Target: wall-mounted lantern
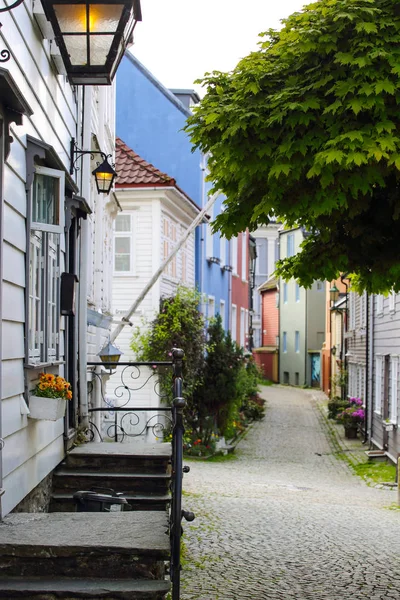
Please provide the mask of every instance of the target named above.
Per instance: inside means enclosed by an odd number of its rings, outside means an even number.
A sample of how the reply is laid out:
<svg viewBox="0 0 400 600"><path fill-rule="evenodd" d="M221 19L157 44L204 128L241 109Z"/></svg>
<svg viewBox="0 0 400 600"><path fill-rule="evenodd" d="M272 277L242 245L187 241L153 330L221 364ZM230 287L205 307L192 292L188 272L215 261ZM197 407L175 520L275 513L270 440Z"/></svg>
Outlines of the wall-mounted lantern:
<svg viewBox="0 0 400 600"><path fill-rule="evenodd" d="M142 20L140 0L41 0L45 14L53 29L56 41L60 51L70 83L77 85L110 85L125 51L132 41L133 31L137 22Z"/></svg>
<svg viewBox="0 0 400 600"><path fill-rule="evenodd" d="M333 304L334 303L338 300L339 296L339 290L336 285L335 283L330 289L329 292L330 296L330 300Z"/></svg>
<svg viewBox="0 0 400 600"><path fill-rule="evenodd" d="M103 162L96 167L92 172L94 176L98 193L109 194L116 176L116 172L107 160L113 155L107 155L101 151L82 150L77 147L74 139L72 137L70 154L71 158L70 171L71 176L74 171L76 161L84 155L90 154L93 160L95 154L100 154L103 160Z"/></svg>

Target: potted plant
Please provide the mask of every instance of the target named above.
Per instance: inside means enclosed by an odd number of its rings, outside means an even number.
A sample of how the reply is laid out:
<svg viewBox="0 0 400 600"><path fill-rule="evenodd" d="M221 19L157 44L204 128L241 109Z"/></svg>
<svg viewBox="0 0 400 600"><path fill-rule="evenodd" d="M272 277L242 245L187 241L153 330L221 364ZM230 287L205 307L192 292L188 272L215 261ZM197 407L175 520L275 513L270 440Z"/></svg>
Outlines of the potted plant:
<svg viewBox="0 0 400 600"><path fill-rule="evenodd" d="M350 406L343 411L337 416L337 420L344 425L345 433L345 437L349 439L353 439L357 438L359 424L363 422L365 417L365 413L363 408L357 403L352 402Z"/></svg>
<svg viewBox="0 0 400 600"><path fill-rule="evenodd" d="M41 373L39 380L32 392L29 398L29 417L34 419L55 421L61 418L65 415L66 405L67 401L72 399L71 385L63 377L45 373Z"/></svg>
<svg viewBox="0 0 400 600"><path fill-rule="evenodd" d="M385 419L382 424L385 431L390 432L388 431L393 431L395 427L395 424L389 419Z"/></svg>

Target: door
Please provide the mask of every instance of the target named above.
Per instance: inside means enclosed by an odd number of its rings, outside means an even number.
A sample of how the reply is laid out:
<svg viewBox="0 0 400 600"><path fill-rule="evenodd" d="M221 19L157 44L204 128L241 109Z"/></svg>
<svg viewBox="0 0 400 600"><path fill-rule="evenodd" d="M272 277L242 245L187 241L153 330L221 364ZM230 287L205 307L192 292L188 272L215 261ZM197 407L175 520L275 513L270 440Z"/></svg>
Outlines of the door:
<svg viewBox="0 0 400 600"><path fill-rule="evenodd" d="M320 387L320 353L312 353L311 356L311 386L314 387Z"/></svg>

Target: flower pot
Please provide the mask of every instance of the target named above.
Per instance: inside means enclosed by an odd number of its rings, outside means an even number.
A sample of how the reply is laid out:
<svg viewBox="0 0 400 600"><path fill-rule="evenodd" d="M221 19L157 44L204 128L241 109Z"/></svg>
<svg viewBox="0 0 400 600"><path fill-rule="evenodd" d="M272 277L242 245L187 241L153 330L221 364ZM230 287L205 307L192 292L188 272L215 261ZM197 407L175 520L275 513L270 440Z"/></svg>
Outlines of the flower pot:
<svg viewBox="0 0 400 600"><path fill-rule="evenodd" d="M345 432L345 438L350 439L355 439L357 438L358 430L358 426L356 425L346 425L344 426Z"/></svg>
<svg viewBox="0 0 400 600"><path fill-rule="evenodd" d="M394 424L392 423L383 422L383 427L387 432L395 430L394 429Z"/></svg>
<svg viewBox="0 0 400 600"><path fill-rule="evenodd" d="M33 395L29 397L29 409L30 413L28 417L39 420L45 420L56 421L65 415L67 399L61 398L46 398Z"/></svg>

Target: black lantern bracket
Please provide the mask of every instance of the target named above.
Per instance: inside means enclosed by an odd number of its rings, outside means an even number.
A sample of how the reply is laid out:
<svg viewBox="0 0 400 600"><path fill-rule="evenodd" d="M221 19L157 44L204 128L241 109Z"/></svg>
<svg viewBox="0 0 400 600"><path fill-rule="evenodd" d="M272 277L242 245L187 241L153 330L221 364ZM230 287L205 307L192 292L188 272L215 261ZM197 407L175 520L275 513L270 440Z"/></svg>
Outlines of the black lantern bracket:
<svg viewBox="0 0 400 600"><path fill-rule="evenodd" d="M75 138L72 138L70 148L70 160L71 158L70 167L70 173L72 176L75 170L79 171L79 167L76 166L77 161L84 155L90 155L92 160L94 160L95 155L100 155L103 161L108 161L108 159L112 158L112 154L107 154L101 151L85 150L79 149L76 143Z"/></svg>
<svg viewBox="0 0 400 600"><path fill-rule="evenodd" d="M17 7L25 0L16 0L14 3L8 6L1 8L0 9L0 13L8 12ZM11 55L9 50L8 49L4 49L0 51L0 63L6 62L10 59ZM0 27L1 29L2 25L0 22Z"/></svg>

